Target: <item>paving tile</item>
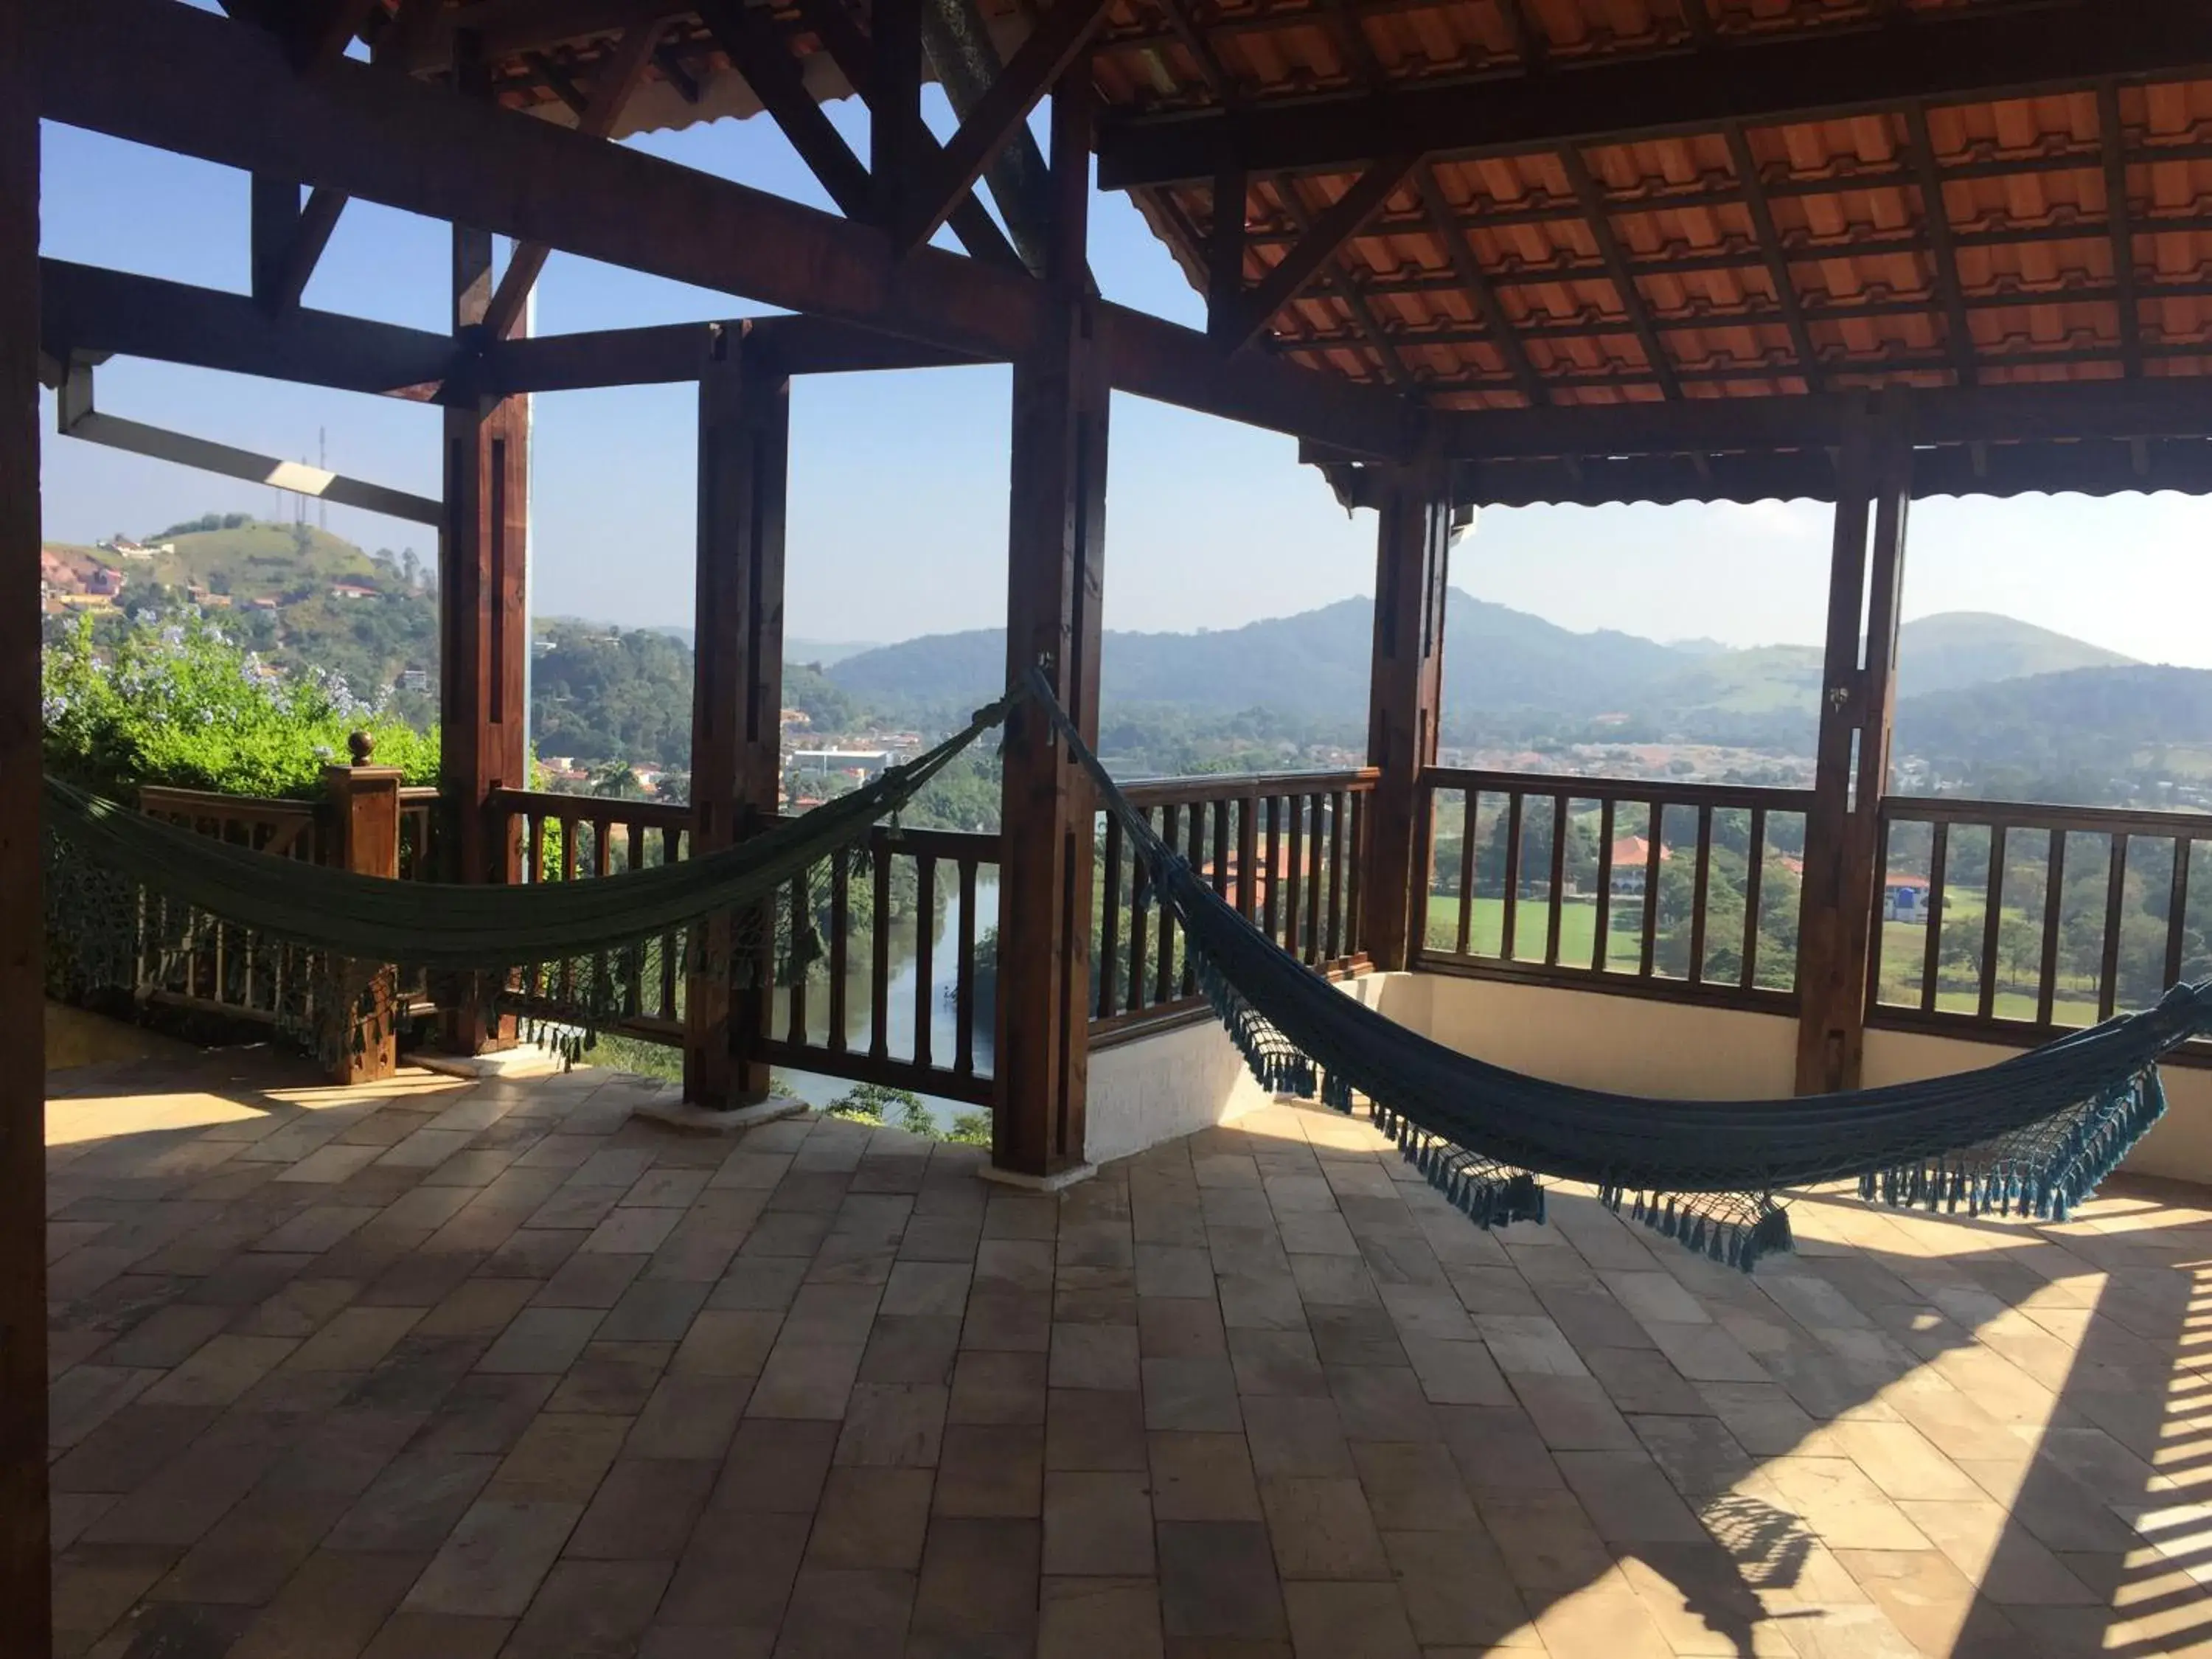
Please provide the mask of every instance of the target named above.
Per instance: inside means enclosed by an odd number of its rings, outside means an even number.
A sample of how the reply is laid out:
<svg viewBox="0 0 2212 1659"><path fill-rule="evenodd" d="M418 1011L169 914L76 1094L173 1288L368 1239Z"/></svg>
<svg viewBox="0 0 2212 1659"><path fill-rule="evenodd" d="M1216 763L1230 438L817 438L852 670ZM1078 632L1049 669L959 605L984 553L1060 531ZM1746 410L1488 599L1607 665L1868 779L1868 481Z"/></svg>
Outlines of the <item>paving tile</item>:
<svg viewBox="0 0 2212 1659"><path fill-rule="evenodd" d="M1526 1605L1494 1547L1480 1531L1384 1531L1382 1540L1414 1638L1429 1648L1453 1647L1480 1650L1526 1644L1533 1638Z"/></svg>
<svg viewBox="0 0 2212 1659"><path fill-rule="evenodd" d="M517 1314L478 1362L477 1369L483 1372L557 1374L564 1371L578 1359L605 1316L599 1309L532 1308Z"/></svg>
<svg viewBox="0 0 2212 1659"><path fill-rule="evenodd" d="M672 1626L712 1627L720 1630L775 1632L780 1624L804 1554L811 1519L810 1513L757 1513L747 1515L742 1526L715 1524L710 1515L696 1528L654 1618L658 1623Z"/></svg>
<svg viewBox="0 0 2212 1659"><path fill-rule="evenodd" d="M581 1503L507 1502L483 1498L465 1514L404 1600L404 1609L409 1612L519 1618L527 1608L583 1510Z"/></svg>
<svg viewBox="0 0 2212 1659"><path fill-rule="evenodd" d="M830 1467L840 1425L835 1423L750 1419L737 1428L709 1503L714 1510L733 1514L787 1513L805 1516L813 1512Z"/></svg>
<svg viewBox="0 0 2212 1659"><path fill-rule="evenodd" d="M230 1652L234 1659L357 1659L428 1564L428 1553L362 1556L325 1551L310 1555L265 1607L256 1613Z"/></svg>
<svg viewBox="0 0 2212 1659"><path fill-rule="evenodd" d="M1140 1395L1125 1391L1052 1389L1048 1395L1046 1462L1047 1468L1097 1472L1142 1470L1147 1467L1145 1407Z"/></svg>
<svg viewBox="0 0 2212 1659"><path fill-rule="evenodd" d="M865 1351L863 1343L802 1344L780 1339L769 1357L745 1407L748 1415L758 1417L842 1419Z"/></svg>
<svg viewBox="0 0 2212 1659"><path fill-rule="evenodd" d="M957 1356L947 1422L973 1425L1042 1425L1046 1419L1048 1359L1045 1352L976 1351L963 1348Z"/></svg>
<svg viewBox="0 0 2212 1659"><path fill-rule="evenodd" d="M693 1526L707 1502L719 1474L715 1465L703 1462L648 1460L623 1456L611 1466L565 1547L565 1555L581 1559L675 1561L682 1555Z"/></svg>
<svg viewBox="0 0 2212 1659"><path fill-rule="evenodd" d="M1275 1477L1261 1481L1261 1498L1280 1576L1285 1582L1301 1579L1352 1580L1389 1577L1389 1571L1364 1493L1357 1480Z"/></svg>
<svg viewBox="0 0 2212 1659"><path fill-rule="evenodd" d="M939 1516L930 1522L914 1605L908 1651L913 1653L916 1638L942 1638L946 1654L962 1651L963 1644L986 1644L990 1638L1012 1637L1023 1645L1008 1650L1027 1653L1038 1622L1042 1528L1037 1521Z"/></svg>
<svg viewBox="0 0 2212 1659"><path fill-rule="evenodd" d="M1047 1575L1148 1576L1154 1571L1153 1522L1148 1479L1142 1474L1048 1471L1044 1476L1042 1565Z"/></svg>
<svg viewBox="0 0 2212 1659"><path fill-rule="evenodd" d="M1140 1362L1145 1422L1147 1429L1191 1431L1234 1431L1243 1425L1243 1412L1232 1361L1224 1358L1145 1358Z"/></svg>
<svg viewBox="0 0 2212 1659"><path fill-rule="evenodd" d="M1055 1322L1052 1328L1048 1376L1052 1389L1137 1390L1139 1387L1138 1331L1134 1324L1076 1324Z"/></svg>
<svg viewBox="0 0 2212 1659"><path fill-rule="evenodd" d="M1256 1474L1262 1476L1352 1477L1355 1473L1348 1445L1333 1401L1297 1396L1257 1397L1243 1402L1244 1429Z"/></svg>
<svg viewBox="0 0 2212 1659"><path fill-rule="evenodd" d="M620 1452L631 1427L629 1418L583 1413L544 1413L533 1420L501 1464L486 1491L486 1498L520 1503L588 1503Z"/></svg>
<svg viewBox="0 0 2212 1659"><path fill-rule="evenodd" d="M1655 1462L1640 1450L1553 1450L1553 1461L1601 1534L1610 1544L1630 1546L1649 1542L1689 1544L1705 1542L1704 1528Z"/></svg>
<svg viewBox="0 0 2212 1659"><path fill-rule="evenodd" d="M1498 1406L1510 1403L1515 1395L1486 1346L1481 1342L1413 1339L1404 1341L1405 1353L1429 1401L1437 1406Z"/></svg>
<svg viewBox="0 0 2212 1659"><path fill-rule="evenodd" d="M1158 1522L1258 1522L1264 1519L1249 1450L1241 1434L1156 1432L1147 1437L1153 1510Z"/></svg>
<svg viewBox="0 0 2212 1659"><path fill-rule="evenodd" d="M1249 1641L1279 1641L1287 1637L1289 1627L1267 1528L1259 1522L1161 1522L1158 1527L1159 1613L1170 1638L1224 1638Z"/></svg>
<svg viewBox="0 0 2212 1659"><path fill-rule="evenodd" d="M1455 1531L1480 1530L1480 1521L1449 1450L1441 1443L1355 1441L1351 1447L1362 1488L1377 1528L1384 1532Z"/></svg>
<svg viewBox="0 0 2212 1659"><path fill-rule="evenodd" d="M927 1468L937 1464L950 1392L942 1385L860 1382L854 1387L848 1400L835 1461L840 1464Z"/></svg>
<svg viewBox="0 0 2212 1659"><path fill-rule="evenodd" d="M934 1505L939 1514L974 1518L1026 1518L1041 1515L1043 1470L1043 1435L1041 1428L1025 1425L950 1425L945 1431L939 1459Z"/></svg>
<svg viewBox="0 0 2212 1659"><path fill-rule="evenodd" d="M670 1367L673 1375L752 1379L761 1375L775 1345L784 1322L776 1313L763 1311L718 1310L710 1309L698 1314L682 1339Z"/></svg>

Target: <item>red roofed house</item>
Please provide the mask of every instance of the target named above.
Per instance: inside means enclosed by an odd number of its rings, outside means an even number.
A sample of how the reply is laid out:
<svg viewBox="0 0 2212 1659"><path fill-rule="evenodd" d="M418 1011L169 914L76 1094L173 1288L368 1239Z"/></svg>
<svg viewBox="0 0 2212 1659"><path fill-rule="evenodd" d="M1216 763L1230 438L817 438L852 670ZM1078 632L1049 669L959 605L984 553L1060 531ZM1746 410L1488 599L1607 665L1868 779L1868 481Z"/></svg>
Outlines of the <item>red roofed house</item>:
<svg viewBox="0 0 2212 1659"><path fill-rule="evenodd" d="M1643 836L1626 836L1613 842L1610 856L1610 891L1614 897L1641 897L1644 891L1650 853L1650 842ZM1671 851L1662 842L1657 852L1662 864L1671 860Z"/></svg>

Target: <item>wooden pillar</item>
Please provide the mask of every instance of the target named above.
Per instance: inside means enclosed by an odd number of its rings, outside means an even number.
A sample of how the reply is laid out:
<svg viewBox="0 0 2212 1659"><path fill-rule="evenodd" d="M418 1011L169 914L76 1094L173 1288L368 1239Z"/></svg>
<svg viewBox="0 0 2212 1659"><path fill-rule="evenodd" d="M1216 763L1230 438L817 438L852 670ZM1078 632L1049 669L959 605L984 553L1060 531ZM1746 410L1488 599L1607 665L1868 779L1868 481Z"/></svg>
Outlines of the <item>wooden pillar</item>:
<svg viewBox="0 0 2212 1659"><path fill-rule="evenodd" d="M696 813L695 854L728 846L777 810L781 767L786 508L788 447L788 378L748 332L720 331L699 386L698 510L691 801ZM767 1097L769 1066L757 1054L757 1039L767 1030L770 950L757 952L749 981L733 988L727 966L732 924L717 921L709 941L710 971L691 976L686 993L685 1096L696 1103L733 1107ZM757 918L739 918L739 930L767 933L769 908Z"/></svg>
<svg viewBox="0 0 2212 1659"><path fill-rule="evenodd" d="M1095 331L1096 311L1085 294L1088 155L1092 96L1086 64L1079 63L1054 91L1052 107L1053 220L1046 277L1057 299L1046 347L1013 367L1007 663L1010 678L1039 665L1085 738L1096 741L1109 390ZM1082 1165L1085 1140L1095 793L1048 720L1036 708L1018 708L1008 725L1004 750L994 1166L1024 1176L1049 1178Z"/></svg>
<svg viewBox="0 0 2212 1659"><path fill-rule="evenodd" d="M40 551L41 532L39 413L39 118L24 55L25 7L0 7L0 1653L43 1656L51 1650L45 1212L42 857L40 839Z"/></svg>
<svg viewBox="0 0 2212 1659"><path fill-rule="evenodd" d="M1448 467L1418 464L1393 470L1380 502L1368 758L1381 773L1370 806L1363 900L1364 948L1377 969L1404 969L1424 937L1430 836L1422 786L1423 774L1434 764L1440 726L1443 629L1452 513Z"/></svg>
<svg viewBox="0 0 2212 1659"><path fill-rule="evenodd" d="M1872 918L1880 896L1880 807L1887 786L1911 459L1899 404L1888 404L1876 417L1855 422L1838 458L1838 479L1814 799L1808 813L1797 974L1801 1006L1796 1085L1801 1094L1856 1089L1861 1072Z"/></svg>
<svg viewBox="0 0 2212 1659"><path fill-rule="evenodd" d="M526 581L529 478L529 402L525 396L465 401L445 410L445 520L440 546L441 784L452 831L447 866L454 880L501 883L520 878L521 850L516 829L486 811L492 791L527 785L526 679L530 638ZM492 293L490 234L456 225L453 233L454 326L458 341L480 328ZM500 1036L465 1014L448 1031L449 1041L471 1052Z"/></svg>
<svg viewBox="0 0 2212 1659"><path fill-rule="evenodd" d="M300 228L301 198L298 182L257 173L252 177L250 200L250 247L251 290L257 301L270 306L284 284Z"/></svg>
<svg viewBox="0 0 2212 1659"><path fill-rule="evenodd" d="M335 859L338 867L356 874L393 879L398 876L402 769L370 764L371 748L365 733L353 734L354 764L326 766L323 774L334 814ZM343 1085L380 1081L397 1073L397 1030L393 1014L396 987L389 968L378 976L370 1008L364 1010L348 997L327 1012L342 1042L331 1069L332 1080ZM357 1047L354 1039L356 1021L363 1027Z"/></svg>

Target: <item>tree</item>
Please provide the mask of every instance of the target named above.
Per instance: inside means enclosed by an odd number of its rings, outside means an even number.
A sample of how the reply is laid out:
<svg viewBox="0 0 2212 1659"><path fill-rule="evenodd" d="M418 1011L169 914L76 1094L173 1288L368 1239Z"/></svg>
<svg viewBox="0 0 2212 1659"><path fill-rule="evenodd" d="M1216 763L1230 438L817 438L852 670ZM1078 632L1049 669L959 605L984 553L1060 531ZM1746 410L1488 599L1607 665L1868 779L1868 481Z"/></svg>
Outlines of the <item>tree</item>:
<svg viewBox="0 0 2212 1659"><path fill-rule="evenodd" d="M1553 842L1553 811L1549 805L1538 808L1533 802L1523 811L1517 875L1523 892L1549 883ZM1492 893L1503 891L1511 823L1509 813L1498 814L1477 850L1475 874L1479 890ZM1567 840L1563 871L1569 886L1584 886L1595 878L1598 859L1593 838L1585 824L1570 812L1567 818Z"/></svg>

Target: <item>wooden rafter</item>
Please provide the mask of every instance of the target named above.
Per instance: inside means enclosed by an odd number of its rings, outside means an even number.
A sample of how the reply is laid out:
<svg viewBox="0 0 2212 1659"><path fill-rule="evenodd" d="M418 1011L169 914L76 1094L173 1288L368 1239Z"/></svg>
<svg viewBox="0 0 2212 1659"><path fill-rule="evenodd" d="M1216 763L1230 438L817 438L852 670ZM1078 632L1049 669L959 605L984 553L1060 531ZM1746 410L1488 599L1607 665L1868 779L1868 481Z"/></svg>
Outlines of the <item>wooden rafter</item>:
<svg viewBox="0 0 2212 1659"><path fill-rule="evenodd" d="M1923 222L1929 245L1934 279L1946 319L1948 352L1960 385L1973 386L1978 379L1971 325L1960 275L1953 229L1923 106L1916 100L1905 107L1909 152L1923 206Z"/></svg>
<svg viewBox="0 0 2212 1659"><path fill-rule="evenodd" d="M1405 386L1411 378L1395 345L1377 319L1368 299L1344 266L1340 252L1333 252L1320 271L1320 281L1343 305L1375 356L1384 380L1395 386ZM1277 174L1270 180L1287 215L1306 237L1314 234L1316 222L1298 197L1297 179L1288 174Z"/></svg>
<svg viewBox="0 0 2212 1659"><path fill-rule="evenodd" d="M1532 18L1523 0L1496 0L1497 6L1514 43L1515 52L1528 74L1534 75L1541 73L1548 64L1548 39L1540 24Z"/></svg>
<svg viewBox="0 0 2212 1659"><path fill-rule="evenodd" d="M738 0L700 0L699 14L711 34L782 133L838 208L849 217L864 218L871 207L868 171L804 84L799 67L781 35L761 12Z"/></svg>
<svg viewBox="0 0 2212 1659"><path fill-rule="evenodd" d="M2099 88L2098 100L2103 173L2106 198L2106 223L2112 254L2124 373L2132 379L2142 374L2142 356L2131 208L2128 191L2125 142L2117 84L2108 82Z"/></svg>
<svg viewBox="0 0 2212 1659"><path fill-rule="evenodd" d="M342 191L319 187L310 192L303 206L298 201L298 186L289 182L275 183L257 177L252 281L255 301L271 313L282 313L297 307L349 199ZM289 193L289 211L264 217Z"/></svg>
<svg viewBox="0 0 2212 1659"><path fill-rule="evenodd" d="M1800 363L1801 372L1809 392L1823 390L1824 375L1807 319L1748 139L1741 124L1730 122L1724 130L1731 162L1743 190L1745 205L1753 223L1760 253Z"/></svg>
<svg viewBox="0 0 2212 1659"><path fill-rule="evenodd" d="M840 0L800 0L801 12L845 78L875 120L877 106L873 76L873 50L868 35L856 24ZM1018 271L1024 263L1002 229L970 191L951 211L946 222L971 257ZM928 165L938 151L933 137L922 127L914 135L916 149L924 165Z"/></svg>
<svg viewBox="0 0 2212 1659"><path fill-rule="evenodd" d="M1685 23L1692 41L1701 47L1711 46L1718 40L1718 33L1705 0L1680 0Z"/></svg>
<svg viewBox="0 0 2212 1659"><path fill-rule="evenodd" d="M904 246L914 246L927 240L973 187L1041 99L1082 54L1104 16L1109 0L1057 0L1002 69L981 102L972 108L924 178L899 233Z"/></svg>
<svg viewBox="0 0 2212 1659"><path fill-rule="evenodd" d="M672 279L1002 361L1037 351L1045 337L1048 295L1028 276L926 246L896 260L881 233L794 202L363 64L341 61L317 87L304 86L270 38L168 0L31 0L25 7L32 92L44 117L250 172L289 171L365 199ZM1196 331L1104 301L1093 308L1116 390L1385 459L1409 454L1419 441L1420 410L1385 388L1356 385L1258 353L1225 359Z"/></svg>
<svg viewBox="0 0 2212 1659"><path fill-rule="evenodd" d="M537 81L580 118L588 110L590 104L589 95L564 69L544 52L531 52L521 55L521 62Z"/></svg>
<svg viewBox="0 0 2212 1659"><path fill-rule="evenodd" d="M1488 339L1495 345L1532 405L1541 406L1551 401L1548 389L1528 353L1512 317L1506 312L1495 287L1467 241L1463 230L1457 225L1431 167L1425 163L1414 169L1413 179L1425 211L1443 247L1460 287L1469 295L1480 314Z"/></svg>
<svg viewBox="0 0 2212 1659"><path fill-rule="evenodd" d="M1206 241L1208 331L1216 343L1233 349L1229 334L1238 317L1245 288L1244 270L1248 242L1249 177L1233 158L1224 158L1215 172L1212 197L1212 217Z"/></svg>
<svg viewBox="0 0 2212 1659"><path fill-rule="evenodd" d="M577 120L577 131L589 138L604 139L610 134L651 62L663 25L657 21L633 26L617 43L599 66L588 106ZM504 339L513 333L521 319L529 295L552 249L543 242L518 243L487 308L483 323L483 332L490 339Z"/></svg>
<svg viewBox="0 0 2212 1659"><path fill-rule="evenodd" d="M1249 343L1264 329L1270 319L1304 289L1404 182L1420 158L1410 155L1388 158L1368 168L1348 190L1314 220L1310 228L1255 287L1237 300L1235 311L1218 325L1209 318L1209 334L1231 350Z"/></svg>
<svg viewBox="0 0 2212 1659"><path fill-rule="evenodd" d="M687 104L699 104L702 92L701 82L678 48L672 42L663 40L656 47L653 56L655 64L663 77Z"/></svg>
<svg viewBox="0 0 2212 1659"><path fill-rule="evenodd" d="M1176 39L1191 53L1213 95L1228 109L1241 104L1240 88L1211 42L1195 25L1185 0L1152 0L1166 18Z"/></svg>
<svg viewBox="0 0 2212 1659"><path fill-rule="evenodd" d="M1581 204L1601 257L1652 374L1668 400L1680 400L1682 392L1672 361L1659 331L1653 325L1651 313L1613 228L1609 205L1578 149L1570 146L1559 154L1571 190Z"/></svg>
<svg viewBox="0 0 2212 1659"><path fill-rule="evenodd" d="M298 0L292 9L286 33L293 60L302 73L317 74L343 56L378 3L378 0Z"/></svg>
<svg viewBox="0 0 2212 1659"><path fill-rule="evenodd" d="M1893 108L1910 100L1980 100L2150 74L2181 80L2212 63L2212 10L2191 0L2135 0L2125 7L2082 5L2039 10L2029 27L2008 7L1966 7L1922 11L1908 29L1813 30L1752 38L1656 62L1643 55L1552 66L1547 75L1401 85L1387 101L1361 93L1323 99L1281 99L1237 111L1126 116L1101 129L1101 185L1110 190L1203 180L1224 145L1255 170L1342 170L1405 148L1443 155L1522 154L1712 130L1731 118L1758 125Z"/></svg>

